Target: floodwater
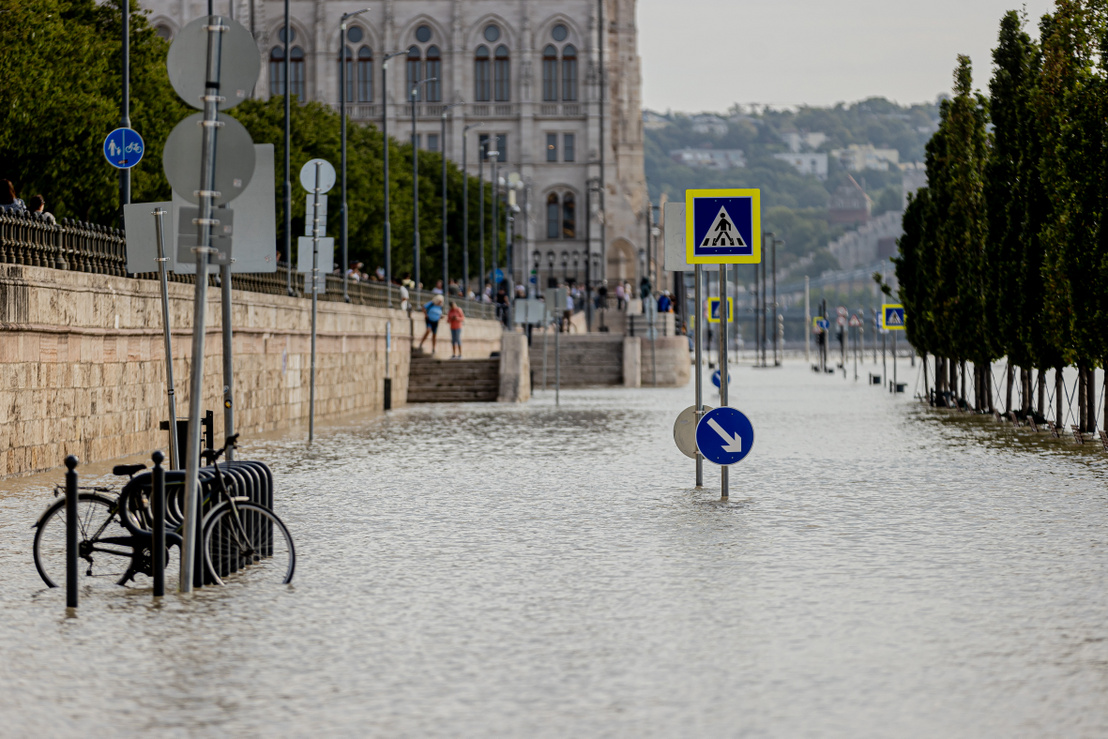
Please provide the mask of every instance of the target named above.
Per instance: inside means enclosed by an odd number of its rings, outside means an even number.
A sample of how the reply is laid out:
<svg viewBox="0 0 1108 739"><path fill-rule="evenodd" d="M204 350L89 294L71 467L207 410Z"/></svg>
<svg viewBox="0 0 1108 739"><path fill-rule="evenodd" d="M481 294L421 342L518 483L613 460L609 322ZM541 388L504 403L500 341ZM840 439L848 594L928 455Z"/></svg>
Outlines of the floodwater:
<svg viewBox="0 0 1108 739"><path fill-rule="evenodd" d="M523 405L452 405L403 408L385 416L323 427L311 449L301 433L247 442L239 457L268 461L278 478L277 509L296 537L299 566L292 586L207 588L190 597L172 595L155 604L148 588L87 588L76 615L67 615L61 590L44 590L31 561L32 524L61 473L0 485L0 734L49 736L169 734L404 736L1101 737L1108 733L1108 457L1096 447L999 426L989 419L936 410L841 376L816 376L796 360L778 370L735 367L732 403L750 416L757 436L750 457L732 470L730 502L719 502L718 469L707 464L705 490L693 489L693 464L672 445L672 419L691 402L692 388L567 390L556 409L552 390Z"/></svg>

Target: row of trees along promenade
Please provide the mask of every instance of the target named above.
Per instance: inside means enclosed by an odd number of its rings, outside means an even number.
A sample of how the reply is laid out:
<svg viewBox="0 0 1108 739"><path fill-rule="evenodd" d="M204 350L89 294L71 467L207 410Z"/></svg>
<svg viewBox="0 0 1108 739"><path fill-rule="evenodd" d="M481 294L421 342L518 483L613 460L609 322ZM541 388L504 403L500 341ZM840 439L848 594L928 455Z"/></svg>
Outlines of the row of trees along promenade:
<svg viewBox="0 0 1108 739"><path fill-rule="evenodd" d="M1005 411L1063 425L1064 367L1077 367L1078 424L1082 432L1096 430L1095 367L1108 368L1108 82L1108 4L1098 0L1057 0L1054 12L1040 18L1038 43L1026 31L1027 20L1012 10L1002 17L988 97L973 89L970 59L960 56L954 75L954 97L941 103L941 124L925 149L928 185L912 198L905 213L896 270L911 344L925 356L934 355L934 396L939 404L993 412L1003 390ZM1051 420L1043 400L1048 370L1053 370L1055 409ZM1004 388L994 387L992 362L1007 357ZM1021 407L1013 407L1013 385L1017 394Z"/></svg>

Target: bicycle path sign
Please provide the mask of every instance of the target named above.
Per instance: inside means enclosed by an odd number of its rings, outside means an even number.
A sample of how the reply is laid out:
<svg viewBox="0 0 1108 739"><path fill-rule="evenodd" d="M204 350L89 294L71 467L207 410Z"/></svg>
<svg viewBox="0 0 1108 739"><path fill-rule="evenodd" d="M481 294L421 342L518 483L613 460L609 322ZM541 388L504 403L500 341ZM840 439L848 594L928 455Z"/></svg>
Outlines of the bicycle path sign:
<svg viewBox="0 0 1108 739"><path fill-rule="evenodd" d="M752 264L761 262L760 189L716 189L708 190L686 189L686 260L688 264Z"/></svg>
<svg viewBox="0 0 1108 739"><path fill-rule="evenodd" d="M103 144L103 153L110 165L118 169L130 169L139 163L144 153L144 143L142 137L133 129L122 127L114 130L107 135Z"/></svg>

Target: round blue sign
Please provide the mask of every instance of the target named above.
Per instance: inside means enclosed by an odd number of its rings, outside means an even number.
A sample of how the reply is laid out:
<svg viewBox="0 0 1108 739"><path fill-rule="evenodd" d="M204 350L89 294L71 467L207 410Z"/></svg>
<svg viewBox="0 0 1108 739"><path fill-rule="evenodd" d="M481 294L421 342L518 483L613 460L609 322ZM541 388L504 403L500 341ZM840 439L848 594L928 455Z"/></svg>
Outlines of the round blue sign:
<svg viewBox="0 0 1108 739"><path fill-rule="evenodd" d="M713 385L717 388L721 388L721 373L719 369L716 369L713 373L711 378ZM728 384L730 384L731 377L729 371L728 376Z"/></svg>
<svg viewBox="0 0 1108 739"><path fill-rule="evenodd" d="M732 465L744 459L753 445L754 433L752 425L747 417L738 410L728 407L720 407L707 412L698 423L695 436L698 449L706 460L722 466Z"/></svg>
<svg viewBox="0 0 1108 739"><path fill-rule="evenodd" d="M145 148L143 140L137 132L129 128L117 128L107 135L104 141L103 148L104 156L111 165L119 169L128 169L133 167L141 161Z"/></svg>

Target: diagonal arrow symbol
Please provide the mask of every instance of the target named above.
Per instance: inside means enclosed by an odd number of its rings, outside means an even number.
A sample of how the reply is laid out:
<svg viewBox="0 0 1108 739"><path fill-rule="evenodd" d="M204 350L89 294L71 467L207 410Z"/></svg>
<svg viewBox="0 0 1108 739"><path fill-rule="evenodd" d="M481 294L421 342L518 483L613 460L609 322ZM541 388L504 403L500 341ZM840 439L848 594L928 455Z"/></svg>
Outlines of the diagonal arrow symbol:
<svg viewBox="0 0 1108 739"><path fill-rule="evenodd" d="M742 453L742 437L737 433L733 437L718 424L714 418L709 418L707 421L708 425L725 441L723 451L731 453Z"/></svg>

